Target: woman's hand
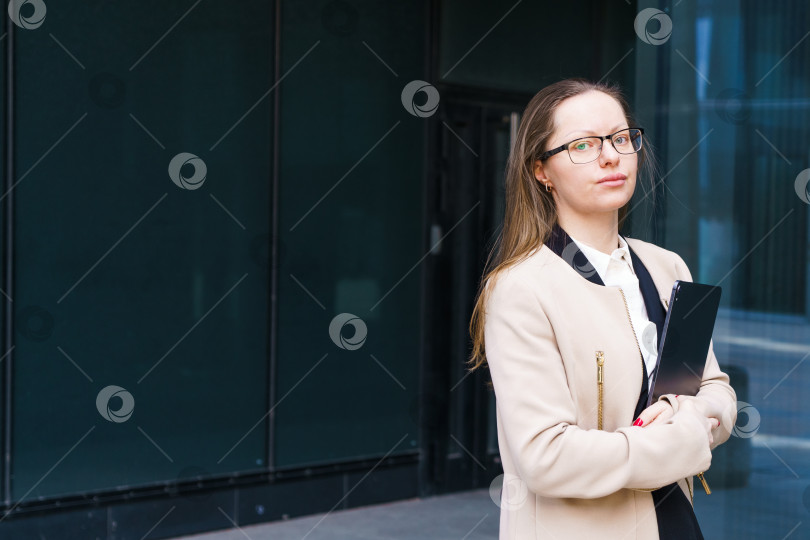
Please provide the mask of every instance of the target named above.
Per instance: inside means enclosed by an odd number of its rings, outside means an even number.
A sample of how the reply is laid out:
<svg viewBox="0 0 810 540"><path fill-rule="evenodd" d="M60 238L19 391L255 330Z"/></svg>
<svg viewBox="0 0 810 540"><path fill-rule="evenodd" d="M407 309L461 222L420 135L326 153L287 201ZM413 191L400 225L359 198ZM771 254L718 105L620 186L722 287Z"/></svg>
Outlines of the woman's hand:
<svg viewBox="0 0 810 540"><path fill-rule="evenodd" d="M638 418L633 425L644 427L657 424L663 424L673 416L674 410L671 404L665 400L661 400L654 403L642 411ZM712 410L704 406L700 406L689 398L695 399L693 396L677 396L679 403L679 407L688 402L687 408L706 417L707 425L710 429L715 429L719 424L721 415ZM709 437L713 443L711 433L709 433Z"/></svg>
<svg viewBox="0 0 810 540"><path fill-rule="evenodd" d="M666 422L674 413L673 407L667 401L657 401L642 411L639 416L635 421L633 425L636 426L646 427L653 424L658 424Z"/></svg>
<svg viewBox="0 0 810 540"><path fill-rule="evenodd" d="M679 403L679 408L686 402L692 402L698 410L705 416L717 420L716 426L722 423L728 427L729 431L733 428L736 417L736 404L724 406L721 402L708 396L702 397L681 395L676 397Z"/></svg>
<svg viewBox="0 0 810 540"><path fill-rule="evenodd" d="M717 418L711 417L707 417L702 409L697 406L695 400L685 400L679 404L679 412L689 412L701 420L701 423L706 430L710 447L715 442L711 433L713 429L717 428L720 422Z"/></svg>

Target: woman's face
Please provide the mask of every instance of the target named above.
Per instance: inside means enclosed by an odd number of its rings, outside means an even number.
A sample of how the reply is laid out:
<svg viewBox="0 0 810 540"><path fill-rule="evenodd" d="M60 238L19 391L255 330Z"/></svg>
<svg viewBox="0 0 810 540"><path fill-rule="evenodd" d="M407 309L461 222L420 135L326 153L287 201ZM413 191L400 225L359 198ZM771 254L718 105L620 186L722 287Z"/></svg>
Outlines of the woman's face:
<svg viewBox="0 0 810 540"><path fill-rule="evenodd" d="M638 154L619 154L609 141L603 141L601 154L595 161L578 165L571 161L567 151L560 152L542 162L535 161L535 177L540 181L551 185L559 214L571 212L582 215L597 213L615 212L631 199L635 188L638 164ZM561 101L554 115L554 131L545 150L552 149L578 138L593 135L607 135L629 126L621 106L613 97L598 91L590 91ZM618 185L611 183L599 183L604 177L617 174L625 175L626 179Z"/></svg>

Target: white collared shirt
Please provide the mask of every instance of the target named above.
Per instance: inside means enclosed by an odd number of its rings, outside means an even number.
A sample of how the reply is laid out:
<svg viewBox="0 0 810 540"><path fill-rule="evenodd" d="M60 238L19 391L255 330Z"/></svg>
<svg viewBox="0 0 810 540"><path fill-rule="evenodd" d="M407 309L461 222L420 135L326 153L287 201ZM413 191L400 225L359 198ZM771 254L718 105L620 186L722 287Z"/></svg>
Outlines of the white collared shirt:
<svg viewBox="0 0 810 540"><path fill-rule="evenodd" d="M593 266L605 285L610 286L620 287L624 292L631 321L643 357L647 372L648 390L651 383L650 374L655 367L657 356L657 333L655 323L649 320L638 279L632 266L632 260L626 240L619 234L619 246L609 255L589 245L575 239L569 235L570 239L574 241Z"/></svg>

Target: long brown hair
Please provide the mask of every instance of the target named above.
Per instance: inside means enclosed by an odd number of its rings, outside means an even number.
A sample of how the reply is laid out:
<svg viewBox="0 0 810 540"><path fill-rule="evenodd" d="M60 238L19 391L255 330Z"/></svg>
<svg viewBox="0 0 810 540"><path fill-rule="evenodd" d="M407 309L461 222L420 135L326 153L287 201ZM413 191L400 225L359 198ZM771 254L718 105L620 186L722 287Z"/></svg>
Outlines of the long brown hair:
<svg viewBox="0 0 810 540"><path fill-rule="evenodd" d="M589 91L600 91L614 98L620 105L630 126L637 125L619 86L611 83L593 82L579 77L560 81L545 87L532 98L524 111L508 161L505 180L505 215L502 229L488 257L478 291L469 327L472 343L472 351L469 361L471 372L486 363L484 336L485 310L490 290L500 272L526 258L534 249L546 242L557 219L557 210L552 196L534 176L534 165L538 155L545 151L554 129L554 114L561 101ZM656 167L650 145L646 139L639 153L637 186L643 176L649 180L654 205L654 177ZM620 229L629 211L630 200L618 211L618 224Z"/></svg>

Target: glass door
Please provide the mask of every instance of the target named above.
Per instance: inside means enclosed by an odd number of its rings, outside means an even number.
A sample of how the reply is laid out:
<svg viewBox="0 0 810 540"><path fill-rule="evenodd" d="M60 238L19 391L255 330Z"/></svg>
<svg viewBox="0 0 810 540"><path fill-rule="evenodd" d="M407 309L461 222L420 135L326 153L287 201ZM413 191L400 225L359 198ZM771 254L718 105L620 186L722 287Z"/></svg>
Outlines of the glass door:
<svg viewBox="0 0 810 540"><path fill-rule="evenodd" d="M504 208L504 176L512 139L519 121L520 104L492 103L450 98L443 107L439 137L440 154L437 158L440 164L432 204L431 242L433 259L428 286L430 311L428 318L432 339L428 397L431 402L428 424L433 433L432 471L435 489L440 492L485 487L502 472L499 461L495 417L495 401L488 371L482 368L471 373L466 369L471 347L469 324L477 290L488 255L500 231Z"/></svg>

